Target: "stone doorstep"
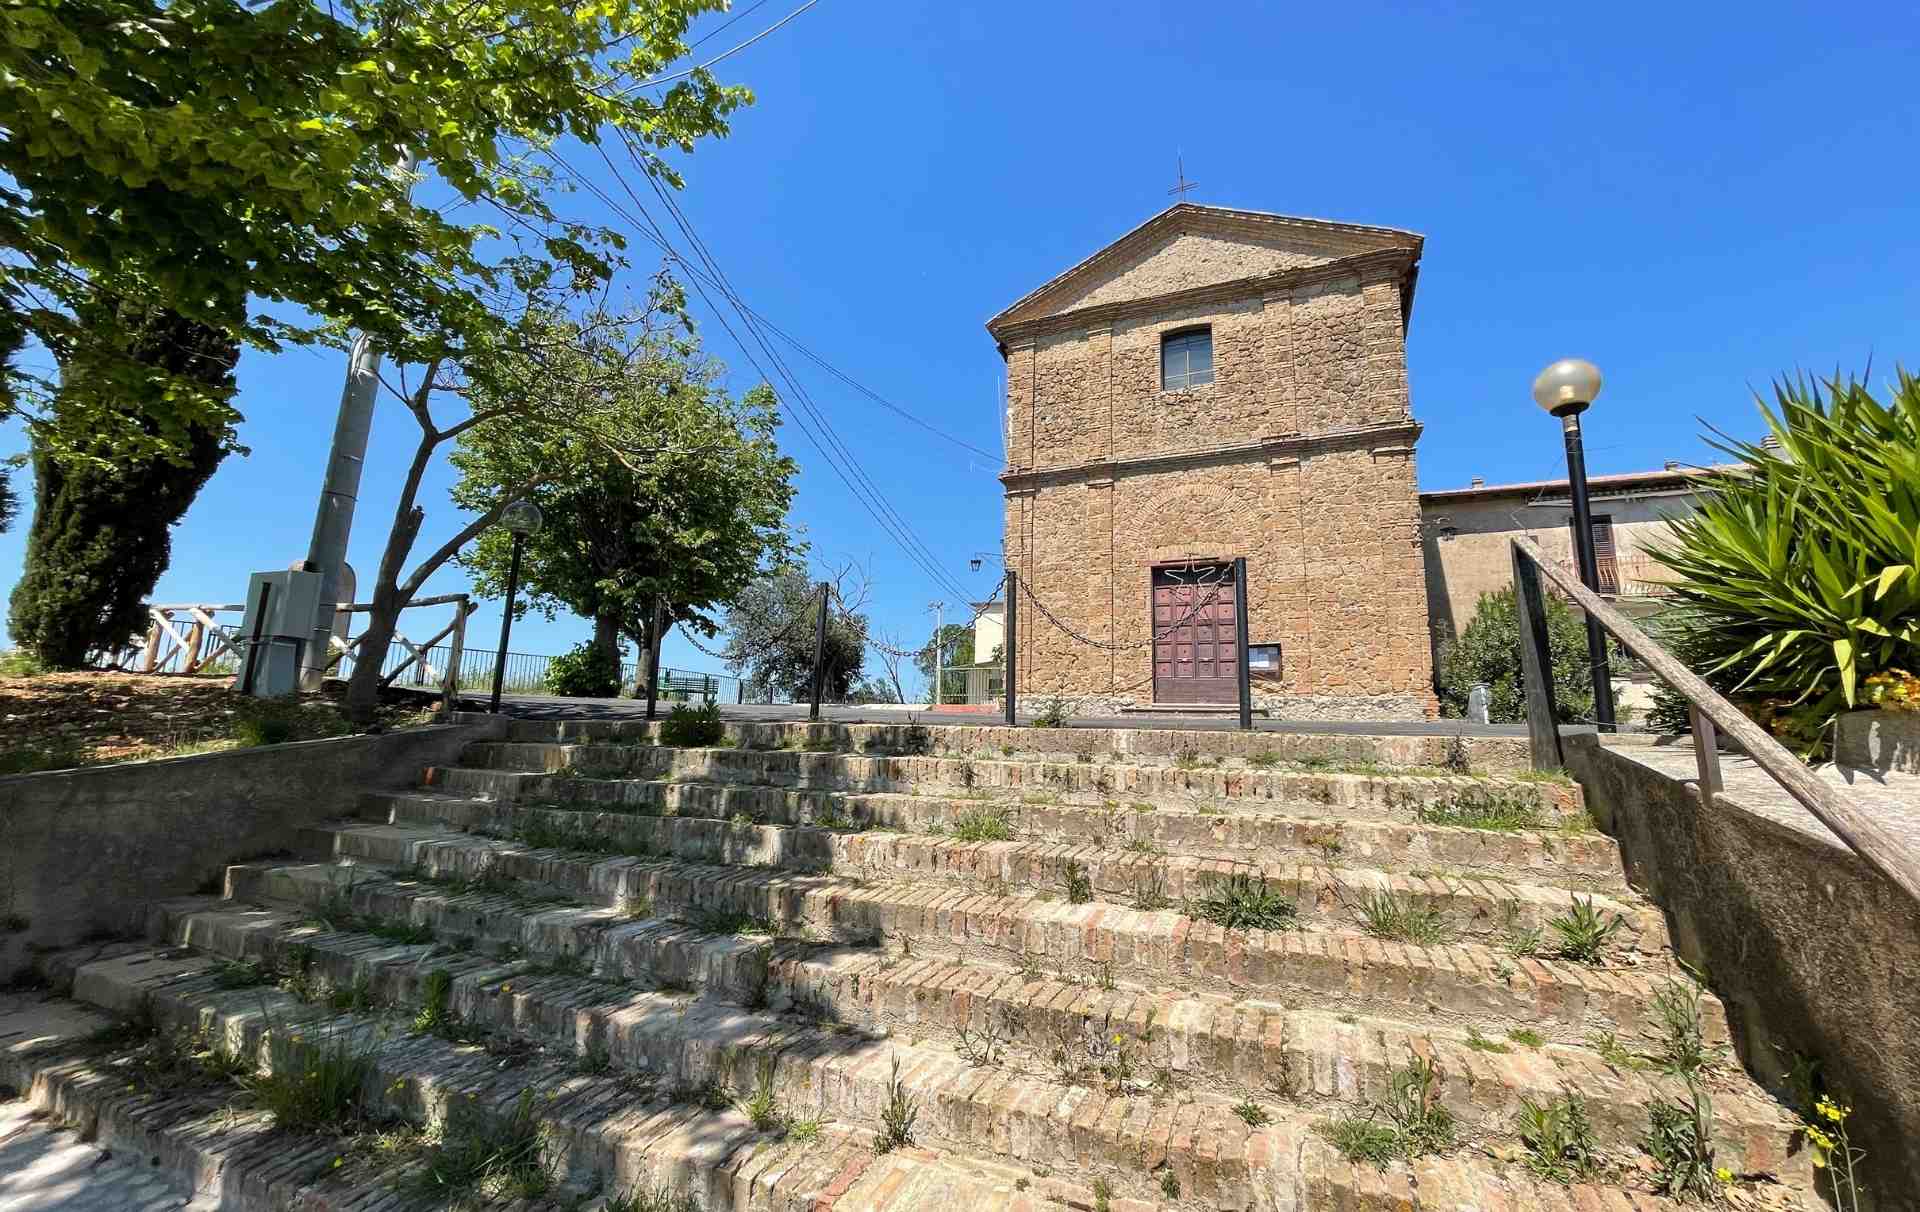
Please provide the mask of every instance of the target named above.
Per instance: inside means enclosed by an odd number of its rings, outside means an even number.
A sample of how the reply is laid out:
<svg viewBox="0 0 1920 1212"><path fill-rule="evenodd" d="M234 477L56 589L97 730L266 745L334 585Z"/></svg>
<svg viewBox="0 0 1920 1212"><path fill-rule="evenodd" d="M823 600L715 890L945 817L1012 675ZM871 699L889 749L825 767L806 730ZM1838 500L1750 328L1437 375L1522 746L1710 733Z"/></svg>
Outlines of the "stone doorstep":
<svg viewBox="0 0 1920 1212"><path fill-rule="evenodd" d="M1079 803L1142 800L1168 806L1243 800L1320 804L1327 807L1399 809L1403 804L1433 802L1451 794L1493 791L1526 797L1554 816L1580 811L1585 803L1579 787L1501 778L1401 774L1371 775L1302 771L1051 763L932 757L876 757L852 754L720 749L680 749L479 743L466 748L459 768L522 774L550 774L595 762L596 768L578 782L628 775L671 781L727 782L833 791L916 792L931 787L1076 797Z"/></svg>
<svg viewBox="0 0 1920 1212"><path fill-rule="evenodd" d="M786 1111L814 1113L854 1131L874 1128L895 1070L917 1104L917 1143L947 1152L989 1155L989 1165L1076 1168L1083 1180L1104 1177L1117 1194L1154 1200L1161 1166L1173 1168L1186 1200L1224 1209L1246 1208L1256 1187L1278 1180L1303 1184L1353 1171L1310 1133L1314 1118L1281 1106L1273 1124L1249 1129L1224 1097L1194 1096L1185 1101L1101 1092L969 1065L943 1049L827 1033L734 1008L638 993L591 1023L616 1062L691 1084L713 1080L739 1088L753 1081L762 1056L774 1057L774 1084ZM255 1048L269 1015L289 1029L325 1021L376 1042L382 1098L417 1123L442 1113L449 1102L470 1094L485 1114L508 1115L522 1090L547 1091L541 1114L563 1154L566 1175L607 1174L622 1186L656 1169L658 1151L712 1170L757 1135L737 1112L699 1113L639 1099L615 1082L574 1075L567 1064L537 1060L503 1071L485 1050L455 1048L431 1038L384 1039L372 1015L324 1016L278 990L218 990L210 977L188 975L192 965L206 972L206 958L170 952L90 962L77 972L76 995L102 1005L130 1007L146 999L163 1025L204 1025ZM543 1018L580 1030L582 1014L598 997L558 980L512 990L489 973L470 971L454 985L472 1019L523 1033ZM1477 1171L1484 1187L1496 1190L1509 1177L1498 1164L1463 1152L1444 1160ZM1293 1174L1258 1167L1277 1145L1297 1160ZM1583 1208L1576 1193L1562 1191L1558 1208ZM665 1121L667 1131L635 1131Z"/></svg>
<svg viewBox="0 0 1920 1212"><path fill-rule="evenodd" d="M730 784L657 782L619 785L629 795L617 803L655 809L660 817L687 820L751 817L766 827L806 825L832 809L856 824L925 835L983 807L1004 808L1021 836L1065 843L1117 836L1148 841L1168 852L1199 858L1245 860L1251 855L1319 857L1334 843L1338 853L1379 871L1434 870L1593 892L1630 893L1615 840L1600 832L1491 831L1450 826L1286 815L1264 808L1223 813L1065 805L985 804L977 800L880 793L805 792ZM517 811L513 802L433 791L366 793L359 803L361 817L383 823L463 828L500 822ZM598 831L619 834L625 821L652 819L657 813L555 809L588 820Z"/></svg>
<svg viewBox="0 0 1920 1212"><path fill-rule="evenodd" d="M1110 906L1019 902L938 890L862 890L841 882L758 871L615 858L598 864L573 864L603 905L642 898L658 911L719 909L797 924L838 945L873 946L879 939L910 939L914 956L1013 971L1025 957L1057 971L1087 972L1106 962L1132 986L1169 984L1196 994L1247 995L1366 1012L1473 1023L1491 1035L1527 1025L1560 1042L1578 1042L1589 1032L1613 1030L1630 1039L1652 1026L1651 998L1669 975L1651 970L1594 968L1553 960L1509 959L1500 951L1470 943L1418 948L1331 930L1230 932L1168 912L1142 912ZM577 939L629 924L616 908L527 909L500 895L445 896L429 886L393 882L385 870L356 868L350 895L357 912L429 925L441 934L512 943L535 953L583 949ZM335 865L231 867L228 885L234 897L312 906L353 880ZM1703 998L1704 1032L1713 1043L1728 1039L1723 1007L1709 994ZM569 860L536 860L531 872L553 875ZM443 850L455 862L473 850Z"/></svg>
<svg viewBox="0 0 1920 1212"><path fill-rule="evenodd" d="M918 1146L875 1157L864 1134L829 1125L816 1145L789 1148L754 1130L737 1111L711 1112L656 1102L642 1108L556 1066L549 1075L568 1096L541 1118L557 1128L569 1177L578 1174L577 1185L604 1178L614 1190L667 1182L696 1194L707 1208L750 1207L847 1212L914 1212L934 1200L997 1212L1038 1207L1013 1189L1022 1172L974 1158L952 1158ZM393 1172L374 1170L342 1151L338 1137L288 1137L261 1114L229 1116L224 1103L134 1092L108 1069L54 1052L37 1057L15 1053L0 1057L0 1077L26 1092L33 1105L90 1134L105 1149L147 1157L187 1190L214 1197L229 1212L374 1212L412 1205L394 1203ZM421 1123L467 1090L485 1090L490 1113L510 1114L517 1094L494 1088L487 1057L473 1060L434 1040L424 1067L383 1071L377 1084L384 1093L396 1078L407 1081L400 1098L378 1097L384 1109ZM163 994L155 1003L182 1026L199 1020L189 1001ZM257 1044L257 1023L245 1024L241 1015L216 1015L221 1027L241 1026ZM138 985L95 985L110 997L138 997ZM12 1016L0 1009L0 1032ZM84 1031L62 1038L78 1045Z"/></svg>
<svg viewBox="0 0 1920 1212"><path fill-rule="evenodd" d="M1147 854L1050 841L961 842L946 838L889 833L849 833L802 827L738 825L717 819L613 815L609 833L660 856L698 863L830 872L837 877L857 880L935 882L972 888L996 879L1009 888L1067 895L1066 864L1076 863L1089 882L1094 900L1127 904L1141 887L1155 884L1174 902L1203 893L1218 881L1233 876L1258 877L1299 904L1304 915L1360 925L1359 903L1372 894L1385 893L1404 903L1442 910L1462 936L1503 943L1510 928L1550 931L1549 920L1568 911L1574 895L1564 890L1467 875L1417 876L1353 868L1330 868L1302 860L1258 862ZM308 829L302 853L369 860L386 865L409 865L423 844L480 844L491 853L525 853L527 848L508 842L478 842L465 834L450 838L443 829L376 825L345 825ZM1625 924L1613 947L1662 957L1670 946L1662 914L1642 901L1623 902L1598 893L1586 897L1599 913L1615 915ZM578 820L578 813L546 813L550 816Z"/></svg>
<svg viewBox="0 0 1920 1212"><path fill-rule="evenodd" d="M954 1049L961 1026L976 1031L1017 1014L1022 1038L1009 1040L1025 1067L1044 1073L1057 1032L1141 1041L1141 1071L1166 1067L1184 1090L1235 1101L1251 1092L1325 1115L1362 1107L1387 1096L1391 1071L1416 1052L1434 1058L1445 1076L1443 1100L1471 1135L1508 1140L1521 1096L1544 1104L1570 1089L1583 1093L1604 1144L1631 1149L1646 1126L1646 1108L1654 1097L1677 1098L1685 1089L1675 1078L1616 1070L1587 1048L1500 1043L1506 1053L1472 1048L1464 1031L1422 1030L1384 1018L1342 1022L1332 1013L1113 990L931 963L844 954L812 960L805 945L769 945L700 935L684 929L648 928L578 940L601 972L665 977L698 986L706 997L743 1002L757 989L773 1010L791 1009L797 999L832 1009L833 1020L866 1032ZM294 915L210 909L199 899L169 907L162 937L226 957L281 960L292 945L307 944L317 968L340 988L364 974L377 995L403 1007L420 1003L426 971L440 965L456 973L453 996L464 1018L479 1015L499 1028L540 1033L548 1042L575 1052L618 1031L652 1032L652 1024L680 1021L690 1003L683 998L571 978L517 975L516 965L464 955L430 964L431 948L300 929ZM1754 1170L1788 1170L1794 1122L1742 1075L1730 1072L1714 1089L1719 1142L1729 1158ZM515 990L509 999L496 991L503 982Z"/></svg>
<svg viewBox="0 0 1920 1212"><path fill-rule="evenodd" d="M927 740L935 754L965 756L984 751L997 754L1010 745L1018 753L1045 759L1075 761L1080 753L1122 755L1138 763L1170 761L1185 753L1240 759L1271 751L1284 759L1375 760L1394 765L1440 764L1452 738L1444 736L1353 733L1322 733L1132 728L1009 728L999 723L965 724L925 724ZM734 742L777 748L791 738L807 743L841 743L858 750L871 741L898 749L911 723L854 724L763 721L727 721L724 734ZM658 721L627 720L516 720L510 725L509 740L520 742L642 741L658 737ZM1525 737L1469 737L1464 738L1475 764L1494 769L1522 770L1528 767Z"/></svg>

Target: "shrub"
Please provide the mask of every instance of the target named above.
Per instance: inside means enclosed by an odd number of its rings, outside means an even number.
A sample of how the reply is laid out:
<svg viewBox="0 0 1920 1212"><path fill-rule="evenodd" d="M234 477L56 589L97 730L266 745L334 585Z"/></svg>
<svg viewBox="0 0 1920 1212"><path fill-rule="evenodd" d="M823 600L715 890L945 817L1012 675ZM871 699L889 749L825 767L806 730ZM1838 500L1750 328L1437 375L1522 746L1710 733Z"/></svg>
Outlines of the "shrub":
<svg viewBox="0 0 1920 1212"><path fill-rule="evenodd" d="M574 697L616 697L619 689L620 672L618 663L614 656L588 642L582 644L551 660L546 677L546 688L553 694Z"/></svg>
<svg viewBox="0 0 1920 1212"><path fill-rule="evenodd" d="M1481 595L1473 618L1459 636L1442 643L1434 681L1444 716L1463 719L1472 686L1483 681L1490 688L1489 721L1496 723L1517 723L1525 720L1525 691L1521 671L1519 620L1514 592L1511 588ZM1561 723L1592 719L1593 701L1585 624L1581 616L1555 596L1545 596L1556 711Z"/></svg>
<svg viewBox="0 0 1920 1212"><path fill-rule="evenodd" d="M0 652L0 676L26 678L37 676L48 671L39 658L27 650L17 648Z"/></svg>
<svg viewBox="0 0 1920 1212"><path fill-rule="evenodd" d="M1861 701L1864 678L1899 666L1920 639L1920 484L1914 473L1920 454L1920 380L1901 370L1890 402L1884 405L1859 381L1836 377L1822 384L1802 379L1775 383L1773 404L1759 403L1779 450L1728 439L1712 443L1740 466L1710 479L1694 513L1673 523L1669 539L1648 549L1672 572L1681 656L1713 686L1806 753L1820 748L1820 727L1838 711ZM1660 719L1671 723L1674 695L1667 693Z"/></svg>
<svg viewBox="0 0 1920 1212"><path fill-rule="evenodd" d="M660 726L661 744L679 747L710 747L718 744L724 733L720 710L717 704L709 703L698 707L682 704L673 708Z"/></svg>

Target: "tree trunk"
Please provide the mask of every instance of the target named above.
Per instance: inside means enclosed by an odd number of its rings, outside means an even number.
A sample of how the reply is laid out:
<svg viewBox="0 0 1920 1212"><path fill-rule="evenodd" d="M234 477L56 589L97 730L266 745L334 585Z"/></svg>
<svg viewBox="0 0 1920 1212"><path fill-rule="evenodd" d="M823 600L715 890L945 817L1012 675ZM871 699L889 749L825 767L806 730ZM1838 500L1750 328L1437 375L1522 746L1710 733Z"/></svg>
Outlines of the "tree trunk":
<svg viewBox="0 0 1920 1212"><path fill-rule="evenodd" d="M615 681L619 681L617 671L621 663L620 614L616 611L604 607L594 620L593 647L605 656L616 670Z"/></svg>
<svg viewBox="0 0 1920 1212"><path fill-rule="evenodd" d="M380 696L380 675L397 626L400 609L397 592L388 585L376 586L368 623L356 648L354 669L348 684L344 707L347 718L357 724L370 724L377 718Z"/></svg>
<svg viewBox="0 0 1920 1212"><path fill-rule="evenodd" d="M647 666L653 654L653 647L647 643L647 626L642 623L638 630L628 633L628 640L632 640L639 651L639 656L634 663L634 697L641 700L647 698Z"/></svg>

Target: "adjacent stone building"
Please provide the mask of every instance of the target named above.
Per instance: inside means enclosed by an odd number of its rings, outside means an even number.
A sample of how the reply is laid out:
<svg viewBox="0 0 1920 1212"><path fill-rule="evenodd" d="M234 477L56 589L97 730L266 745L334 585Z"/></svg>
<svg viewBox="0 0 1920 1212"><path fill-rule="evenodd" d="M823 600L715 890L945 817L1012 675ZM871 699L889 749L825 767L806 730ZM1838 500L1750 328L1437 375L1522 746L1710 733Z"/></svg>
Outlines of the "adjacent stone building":
<svg viewBox="0 0 1920 1212"><path fill-rule="evenodd" d="M1017 687L1023 706L1059 694L1084 713L1132 706L1230 704L1236 700L1232 560L1246 559L1249 638L1257 699L1276 716L1296 718L1417 718L1432 712L1430 645L1413 450L1421 428L1410 415L1404 341L1423 238L1390 229L1184 204L1174 206L1021 299L987 323L1006 361L1008 387L1005 558L1020 579Z"/></svg>
<svg viewBox="0 0 1920 1212"><path fill-rule="evenodd" d="M1459 635L1472 621L1482 594L1512 588L1511 537L1524 536L1538 543L1548 557L1576 570L1569 485L1564 479L1489 485L1477 479L1468 487L1422 492L1424 560L1436 658L1440 644ZM1589 486L1599 591L1630 614L1643 616L1658 610L1666 599L1671 574L1646 554L1646 545L1669 537L1669 521L1692 514L1702 483L1715 474L1736 470L1738 465L1684 466L1671 462L1663 469L1589 477Z"/></svg>

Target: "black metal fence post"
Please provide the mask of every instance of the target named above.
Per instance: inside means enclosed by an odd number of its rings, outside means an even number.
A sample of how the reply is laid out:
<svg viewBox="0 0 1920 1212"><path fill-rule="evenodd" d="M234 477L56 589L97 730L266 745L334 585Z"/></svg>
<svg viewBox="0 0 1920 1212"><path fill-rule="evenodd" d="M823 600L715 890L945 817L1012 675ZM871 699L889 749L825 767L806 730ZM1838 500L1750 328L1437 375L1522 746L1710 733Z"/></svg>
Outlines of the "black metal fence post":
<svg viewBox="0 0 1920 1212"><path fill-rule="evenodd" d="M819 721L825 681L824 658L827 632L830 584L824 581L819 584L819 599L817 613L809 720Z"/></svg>
<svg viewBox="0 0 1920 1212"><path fill-rule="evenodd" d="M1238 556L1234 562L1234 594L1237 656L1236 669L1239 704L1239 728L1244 731L1252 729L1252 699L1248 645L1249 628L1247 614L1246 559Z"/></svg>
<svg viewBox="0 0 1920 1212"><path fill-rule="evenodd" d="M490 710L491 714L499 714L510 639L514 602L524 546L525 536L516 530L512 537L510 564L498 652L491 689Z"/></svg>
<svg viewBox="0 0 1920 1212"><path fill-rule="evenodd" d="M1532 763L1536 770L1556 770L1564 766L1558 731L1557 707L1553 690L1551 654L1544 599L1537 568L1517 546L1512 549L1512 557L1528 730Z"/></svg>
<svg viewBox="0 0 1920 1212"><path fill-rule="evenodd" d="M1017 726L1016 668L1017 607L1018 585L1017 573L1009 567L1005 575L1006 599L1003 644L1003 671L1004 717L1007 727Z"/></svg>
<svg viewBox="0 0 1920 1212"><path fill-rule="evenodd" d="M646 696L646 719L655 719L659 679L659 657L665 613L664 600L655 599L649 639L647 691Z"/></svg>

